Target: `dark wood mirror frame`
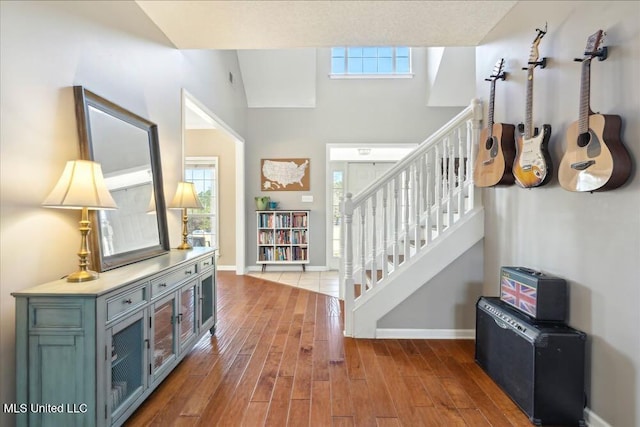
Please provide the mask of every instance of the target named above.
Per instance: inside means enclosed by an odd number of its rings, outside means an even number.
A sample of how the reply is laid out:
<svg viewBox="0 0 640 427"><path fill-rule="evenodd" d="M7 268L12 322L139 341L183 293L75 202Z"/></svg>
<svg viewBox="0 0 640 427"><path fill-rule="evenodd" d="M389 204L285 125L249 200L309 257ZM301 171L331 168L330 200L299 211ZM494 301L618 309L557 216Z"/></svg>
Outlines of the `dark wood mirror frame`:
<svg viewBox="0 0 640 427"><path fill-rule="evenodd" d="M95 136L92 132L90 116L90 108L94 109L143 131L147 134L152 180L152 189L151 196L155 204L155 216L157 220L157 244L109 254L103 249L103 241L98 211L90 211L91 229L89 240L91 255L91 269L102 272L145 259L160 255L169 251L169 243L165 202L163 185L157 125L95 94L81 86L74 86L75 108L80 147L81 159L92 160L101 163L100 159L96 159L94 142Z"/></svg>

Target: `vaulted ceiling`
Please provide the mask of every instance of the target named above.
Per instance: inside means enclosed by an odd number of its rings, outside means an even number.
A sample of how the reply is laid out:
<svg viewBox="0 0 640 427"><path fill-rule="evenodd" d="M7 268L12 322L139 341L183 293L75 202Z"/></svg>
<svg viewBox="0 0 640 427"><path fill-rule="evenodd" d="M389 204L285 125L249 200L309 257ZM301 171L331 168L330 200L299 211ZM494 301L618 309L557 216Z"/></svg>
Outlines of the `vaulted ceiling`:
<svg viewBox="0 0 640 427"><path fill-rule="evenodd" d="M385 1L288 1L266 0L246 1L136 0L140 7L178 49L238 49L238 57L249 107L314 107L316 99L316 67L314 50L300 49L337 46L380 45L422 47L475 47L513 7L518 1L405 1L401 0ZM446 65L446 59L452 55L442 55L440 65ZM440 92L450 90L445 86ZM426 104L433 105L431 98ZM437 85L437 78L431 84Z"/></svg>
<svg viewBox="0 0 640 427"><path fill-rule="evenodd" d="M518 1L321 1L235 1L137 0L138 5L156 24L176 47L182 49L274 49L308 47L327 47L341 45L467 46L476 46Z"/></svg>

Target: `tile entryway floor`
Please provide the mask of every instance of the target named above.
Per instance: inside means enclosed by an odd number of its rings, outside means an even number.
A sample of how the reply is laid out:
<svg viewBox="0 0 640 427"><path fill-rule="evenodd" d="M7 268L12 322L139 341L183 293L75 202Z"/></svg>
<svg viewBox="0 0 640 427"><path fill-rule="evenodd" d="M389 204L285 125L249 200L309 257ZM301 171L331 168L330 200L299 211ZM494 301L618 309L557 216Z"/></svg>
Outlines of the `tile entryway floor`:
<svg viewBox="0 0 640 427"><path fill-rule="evenodd" d="M276 271L254 272L247 273L251 276L296 287L317 292L338 298L339 294L338 271L334 270L328 271L312 271L308 272Z"/></svg>

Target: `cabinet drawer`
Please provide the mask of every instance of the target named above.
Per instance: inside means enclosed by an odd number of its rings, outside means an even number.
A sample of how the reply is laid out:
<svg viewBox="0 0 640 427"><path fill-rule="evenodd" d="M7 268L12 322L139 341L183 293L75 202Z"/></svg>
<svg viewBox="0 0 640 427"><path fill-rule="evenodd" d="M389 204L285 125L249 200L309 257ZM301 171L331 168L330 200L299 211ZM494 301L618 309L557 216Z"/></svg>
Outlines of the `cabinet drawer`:
<svg viewBox="0 0 640 427"><path fill-rule="evenodd" d="M214 259L213 257L209 257L205 259L199 262L199 271L200 272L213 267L214 263Z"/></svg>
<svg viewBox="0 0 640 427"><path fill-rule="evenodd" d="M138 307L146 302L146 287L142 287L137 289L117 296L112 298L107 301L107 322Z"/></svg>
<svg viewBox="0 0 640 427"><path fill-rule="evenodd" d="M166 275L156 278L151 281L151 287L152 299L179 284L185 280L196 275L196 264L192 264L176 270Z"/></svg>

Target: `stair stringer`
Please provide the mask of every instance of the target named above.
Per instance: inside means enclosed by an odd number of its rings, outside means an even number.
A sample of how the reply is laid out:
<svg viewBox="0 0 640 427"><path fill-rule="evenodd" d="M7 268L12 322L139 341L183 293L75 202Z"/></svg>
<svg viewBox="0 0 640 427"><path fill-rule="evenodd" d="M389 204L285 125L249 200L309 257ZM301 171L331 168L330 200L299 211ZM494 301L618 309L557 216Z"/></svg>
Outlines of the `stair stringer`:
<svg viewBox="0 0 640 427"><path fill-rule="evenodd" d="M484 210L481 206L468 213L460 220L450 227L440 236L404 263L386 279L354 301L353 318L353 338L376 338L377 321L431 280L455 260L462 255L484 237Z"/></svg>

